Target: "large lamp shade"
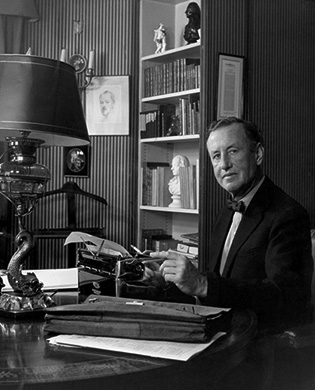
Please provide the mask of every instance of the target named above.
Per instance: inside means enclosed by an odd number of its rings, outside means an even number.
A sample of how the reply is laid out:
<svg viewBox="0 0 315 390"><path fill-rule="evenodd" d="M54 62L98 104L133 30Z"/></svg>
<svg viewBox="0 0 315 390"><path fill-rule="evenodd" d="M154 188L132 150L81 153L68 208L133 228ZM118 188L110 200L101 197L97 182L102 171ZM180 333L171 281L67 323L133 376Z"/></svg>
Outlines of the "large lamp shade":
<svg viewBox="0 0 315 390"><path fill-rule="evenodd" d="M81 102L74 68L69 64L55 60L34 56L14 54L0 54L0 138L16 136L20 136L22 131L31 131L30 137L44 140L47 145L75 146L89 143L89 138Z"/></svg>

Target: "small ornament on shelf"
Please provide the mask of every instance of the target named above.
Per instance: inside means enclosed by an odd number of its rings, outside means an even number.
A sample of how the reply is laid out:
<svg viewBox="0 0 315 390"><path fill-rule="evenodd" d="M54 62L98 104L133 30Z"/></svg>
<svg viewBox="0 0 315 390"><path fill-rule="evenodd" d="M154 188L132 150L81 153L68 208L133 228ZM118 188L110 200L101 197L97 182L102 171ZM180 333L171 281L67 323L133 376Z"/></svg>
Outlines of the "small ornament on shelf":
<svg viewBox="0 0 315 390"><path fill-rule="evenodd" d="M166 48L166 29L165 29L163 24L161 22L158 28L159 29L154 30L154 42L155 42L157 47L155 53L156 54L165 52Z"/></svg>
<svg viewBox="0 0 315 390"><path fill-rule="evenodd" d="M167 136L176 136L181 135L180 126L180 120L178 116L179 115L172 115L171 120L171 124L166 135Z"/></svg>
<svg viewBox="0 0 315 390"><path fill-rule="evenodd" d="M184 39L189 43L187 44L196 43L200 38L199 32L200 28L200 19L201 11L199 6L196 2L192 2L190 3L189 3L185 12L186 15L189 20L188 24L185 27L184 35Z"/></svg>

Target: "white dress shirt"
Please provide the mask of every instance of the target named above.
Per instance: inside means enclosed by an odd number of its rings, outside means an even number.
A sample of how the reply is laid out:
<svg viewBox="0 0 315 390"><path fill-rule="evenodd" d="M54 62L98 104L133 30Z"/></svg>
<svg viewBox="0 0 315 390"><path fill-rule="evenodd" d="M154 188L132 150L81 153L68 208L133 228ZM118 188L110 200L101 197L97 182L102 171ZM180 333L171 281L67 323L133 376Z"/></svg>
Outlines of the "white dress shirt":
<svg viewBox="0 0 315 390"><path fill-rule="evenodd" d="M243 216L243 214L239 212L235 211L233 217L232 223L226 238L222 253L220 267L219 273L222 275L226 262L229 251L236 233ZM242 198L238 200L243 202L245 206L245 211L254 196L263 182L265 177L263 177L255 187L247 194Z"/></svg>

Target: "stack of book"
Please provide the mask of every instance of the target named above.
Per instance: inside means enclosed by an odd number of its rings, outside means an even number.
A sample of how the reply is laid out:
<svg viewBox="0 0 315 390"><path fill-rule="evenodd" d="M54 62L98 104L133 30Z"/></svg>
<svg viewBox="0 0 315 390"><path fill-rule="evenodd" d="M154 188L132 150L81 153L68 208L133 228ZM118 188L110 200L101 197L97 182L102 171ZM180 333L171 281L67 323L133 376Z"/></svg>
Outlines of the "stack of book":
<svg viewBox="0 0 315 390"><path fill-rule="evenodd" d="M147 162L142 164L141 171L142 201L142 205L147 206L167 207L171 202L171 195L169 191L168 184L173 175L170 167L168 163L158 162L154 163Z"/></svg>
<svg viewBox="0 0 315 390"><path fill-rule="evenodd" d="M161 137L169 135L170 128L173 121L177 118L178 126L178 135L185 135L200 134L200 103L199 96L190 95L186 97L179 98L179 104L177 105L172 104L164 105L160 105L158 109L144 111L140 113L140 132L141 138L150 138Z"/></svg>
<svg viewBox="0 0 315 390"><path fill-rule="evenodd" d="M180 167L179 170L180 185L181 203L181 208L192 209L199 209L198 195L199 181L199 160L197 160L195 165L191 165L187 167Z"/></svg>
<svg viewBox="0 0 315 390"><path fill-rule="evenodd" d="M200 88L200 59L193 59L185 58L183 59L177 59L168 63L158 64L144 69L144 97L148 97L161 95Z"/></svg>
<svg viewBox="0 0 315 390"><path fill-rule="evenodd" d="M186 135L199 134L200 130L200 103L199 96L189 96L185 97L179 98L178 114L180 124L181 134Z"/></svg>
<svg viewBox="0 0 315 390"><path fill-rule="evenodd" d="M158 109L144 111L140 113L140 132L141 138L153 138L166 136L171 126L173 118L176 114L176 106L173 104L168 104L164 105L160 105Z"/></svg>

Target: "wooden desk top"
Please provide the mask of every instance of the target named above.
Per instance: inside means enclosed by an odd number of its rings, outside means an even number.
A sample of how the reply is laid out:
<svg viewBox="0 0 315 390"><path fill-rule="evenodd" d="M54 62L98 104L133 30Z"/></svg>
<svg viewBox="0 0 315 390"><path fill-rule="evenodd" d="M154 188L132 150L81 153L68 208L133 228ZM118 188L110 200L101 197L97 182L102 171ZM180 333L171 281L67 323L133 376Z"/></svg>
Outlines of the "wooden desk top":
<svg viewBox="0 0 315 390"><path fill-rule="evenodd" d="M239 312L234 314L232 332L216 342L201 354L186 362L181 362L119 353L52 346L46 342L47 335L43 331L44 319L32 320L28 319L16 320L5 318L0 318L0 390L11 389L38 389L42 390L83 389L139 390L149 389L154 390L181 389L204 388L205 384L211 385L214 380L226 374L228 370L242 361L246 353L246 347L254 336L256 328L256 318L252 312Z"/></svg>

